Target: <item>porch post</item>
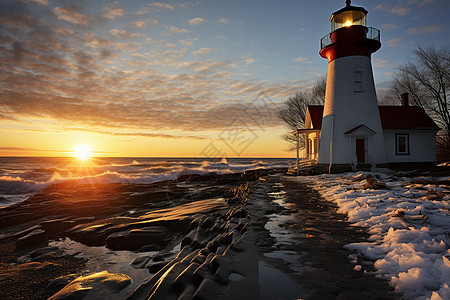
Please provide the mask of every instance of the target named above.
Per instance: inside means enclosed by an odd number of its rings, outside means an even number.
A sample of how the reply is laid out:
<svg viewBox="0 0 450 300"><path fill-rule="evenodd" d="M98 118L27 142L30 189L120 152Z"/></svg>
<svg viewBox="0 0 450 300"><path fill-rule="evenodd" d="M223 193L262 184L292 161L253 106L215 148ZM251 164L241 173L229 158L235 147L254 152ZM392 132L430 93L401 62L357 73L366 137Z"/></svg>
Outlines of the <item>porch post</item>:
<svg viewBox="0 0 450 300"><path fill-rule="evenodd" d="M297 169L296 167L297 171L297 176L299 176L299 134L297 131L297 143L296 147L297 145L296 151L297 149Z"/></svg>

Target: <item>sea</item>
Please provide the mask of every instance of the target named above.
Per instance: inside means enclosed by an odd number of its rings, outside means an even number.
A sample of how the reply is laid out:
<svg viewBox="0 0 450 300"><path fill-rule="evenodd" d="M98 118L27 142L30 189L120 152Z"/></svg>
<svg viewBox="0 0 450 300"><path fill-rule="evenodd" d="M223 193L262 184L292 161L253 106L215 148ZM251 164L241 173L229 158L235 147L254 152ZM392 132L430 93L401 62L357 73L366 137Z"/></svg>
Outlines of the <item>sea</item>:
<svg viewBox="0 0 450 300"><path fill-rule="evenodd" d="M0 157L0 208L23 201L48 186L53 184L71 180L89 184L96 183L129 183L142 184L175 179L183 175L214 173L218 174L237 173L255 169L285 168L294 160L286 158L149 158L111 157L91 158L85 161L69 157Z"/></svg>

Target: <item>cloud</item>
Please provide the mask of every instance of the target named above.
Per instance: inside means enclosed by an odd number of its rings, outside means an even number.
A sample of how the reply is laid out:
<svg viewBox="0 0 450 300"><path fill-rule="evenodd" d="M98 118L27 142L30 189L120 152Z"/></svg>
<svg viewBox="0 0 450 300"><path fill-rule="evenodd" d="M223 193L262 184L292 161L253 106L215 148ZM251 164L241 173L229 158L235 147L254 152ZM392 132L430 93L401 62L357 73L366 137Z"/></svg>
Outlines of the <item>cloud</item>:
<svg viewBox="0 0 450 300"><path fill-rule="evenodd" d="M190 32L188 30L184 28L180 28L175 26L171 26L168 28L169 30L168 34L170 35L178 33L186 33Z"/></svg>
<svg viewBox="0 0 450 300"><path fill-rule="evenodd" d="M59 153L62 151L54 150L46 150L33 148L23 147L0 147L0 155L6 156L15 155L28 155L35 152L43 154L41 153L43 152Z"/></svg>
<svg viewBox="0 0 450 300"><path fill-rule="evenodd" d="M159 11L160 9L164 9L173 10L174 8L174 6L170 4L166 3L159 2L155 2L153 3L149 3L140 9L136 14L139 15L147 14L151 12L154 10Z"/></svg>
<svg viewBox="0 0 450 300"><path fill-rule="evenodd" d="M374 67L380 68L391 67L395 65L395 64L388 60L380 58L378 58L374 60Z"/></svg>
<svg viewBox="0 0 450 300"><path fill-rule="evenodd" d="M422 7L431 3L433 3L436 1L434 0L424 0L420 1L420 2L418 6L421 7Z"/></svg>
<svg viewBox="0 0 450 300"><path fill-rule="evenodd" d="M142 21L134 21L136 22L132 22L131 25L134 28L142 28L146 26L147 24L146 22Z"/></svg>
<svg viewBox="0 0 450 300"><path fill-rule="evenodd" d="M195 17L197 18L194 18L188 21L189 25L200 25L206 23L207 21L206 19L199 17Z"/></svg>
<svg viewBox="0 0 450 300"><path fill-rule="evenodd" d="M44 5L48 5L48 0L31 0L34 2L39 3Z"/></svg>
<svg viewBox="0 0 450 300"><path fill-rule="evenodd" d="M398 27L398 25L396 24L383 24L381 28L385 30L390 30L397 29Z"/></svg>
<svg viewBox="0 0 450 300"><path fill-rule="evenodd" d="M252 58L248 58L250 59L246 59L245 62L246 64L250 64L254 62L256 60Z"/></svg>
<svg viewBox="0 0 450 300"><path fill-rule="evenodd" d="M305 57L298 57L293 60L296 62L301 62L309 60Z"/></svg>
<svg viewBox="0 0 450 300"><path fill-rule="evenodd" d="M125 136L132 137L132 136L156 138L173 139L183 139L204 140L208 140L212 138L202 135L197 135L175 134L149 133L150 132L115 132L99 130L95 130L83 128L63 128L63 132L73 131L77 131L93 133L105 135L120 136ZM1 146L0 149L1 151Z"/></svg>
<svg viewBox="0 0 450 300"><path fill-rule="evenodd" d="M0 151L17 151L21 152L34 151L45 151L47 150L42 150L34 148L20 147L0 147Z"/></svg>
<svg viewBox="0 0 450 300"><path fill-rule="evenodd" d="M212 50L212 48L201 48L198 50L191 53L194 55L196 55L210 53Z"/></svg>
<svg viewBox="0 0 450 300"><path fill-rule="evenodd" d="M131 38L139 36L139 34L134 33L124 30L112 29L110 32L112 36L113 36L120 39L131 39Z"/></svg>
<svg viewBox="0 0 450 300"><path fill-rule="evenodd" d="M398 46L402 40L402 38L394 38L386 42L386 45L392 47Z"/></svg>
<svg viewBox="0 0 450 300"><path fill-rule="evenodd" d="M226 18L222 17L224 18L220 18L218 21L218 23L223 24L223 25L230 24L230 20Z"/></svg>
<svg viewBox="0 0 450 300"><path fill-rule="evenodd" d="M106 18L113 19L117 17L123 16L125 13L126 12L122 9L114 5L110 5L112 6L105 6L103 9L105 12L103 16Z"/></svg>
<svg viewBox="0 0 450 300"><path fill-rule="evenodd" d="M381 10L391 13L398 16L403 16L408 15L411 11L416 10L414 11L419 11L419 10L423 12L424 7L428 6L432 3L437 2L434 0L400 0L396 1L392 1L389 3L385 3L377 5L374 9Z"/></svg>
<svg viewBox="0 0 450 300"><path fill-rule="evenodd" d="M374 9L379 10L383 10L390 13L400 16L402 16L408 14L411 10L411 8L406 6L408 5L405 3L401 3L403 4L395 4L397 5L389 4L381 4L377 5Z"/></svg>
<svg viewBox="0 0 450 300"><path fill-rule="evenodd" d="M173 10L174 6L166 3L158 2L153 2L155 3L150 3L146 5L149 7L166 8L166 9Z"/></svg>
<svg viewBox="0 0 450 300"><path fill-rule="evenodd" d="M58 18L74 24L81 24L85 25L89 23L89 18L80 11L81 10L79 6L75 5L69 5L71 6L61 7L55 7L54 12Z"/></svg>
<svg viewBox="0 0 450 300"><path fill-rule="evenodd" d="M184 40L180 40L178 41L181 45L186 46L192 46L194 42L197 39L188 39Z"/></svg>
<svg viewBox="0 0 450 300"><path fill-rule="evenodd" d="M179 39L166 38L167 32L186 33L187 29L175 27L163 27L151 37L140 31L141 39L131 42L125 40L137 36L130 28L142 28L148 20L135 19L126 29L108 27L110 22L90 22L97 17L102 18L103 10L96 15L84 13L80 7L67 6L59 10L59 15L47 6L12 1L0 13L1 20L0 71L0 124L12 122L18 128L40 128L47 132L62 132L66 130L82 130L93 133L132 136L178 138L204 138L202 131L220 131L232 120L238 117L248 121L248 126L260 126L260 121L249 118L248 105L254 105L262 110L268 108L257 100L264 95L279 102L299 88L298 82L266 82L241 74L241 68L254 61L249 55L237 61L219 58L198 60L190 55L193 51L198 54L207 53L215 48L190 48L198 40L194 38ZM280 125L280 120L267 118L263 128L274 128ZM147 39L153 44L148 49L141 44ZM167 7L150 6L156 9L167 9ZM89 12L88 2L84 2L87 6L82 8ZM88 28L78 24L89 24Z"/></svg>
<svg viewBox="0 0 450 300"><path fill-rule="evenodd" d="M430 25L418 27L409 28L407 31L408 34L413 35L418 35L426 33L438 32L443 30L445 27L445 26L437 24L432 24Z"/></svg>

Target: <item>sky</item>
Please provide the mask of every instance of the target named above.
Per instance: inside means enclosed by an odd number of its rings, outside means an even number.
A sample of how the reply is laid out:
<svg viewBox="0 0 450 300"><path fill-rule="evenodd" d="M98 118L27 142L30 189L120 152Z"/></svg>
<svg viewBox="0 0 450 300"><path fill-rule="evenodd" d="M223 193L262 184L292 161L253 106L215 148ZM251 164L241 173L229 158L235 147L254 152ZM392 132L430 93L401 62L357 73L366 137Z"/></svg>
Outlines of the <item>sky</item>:
<svg viewBox="0 0 450 300"><path fill-rule="evenodd" d="M235 0L166 1L162 2L127 0L110 1L104 0L0 0L0 156L70 156L79 145L87 146L97 156L168 157L294 157L295 153L285 151L288 145L279 138L287 130L276 116L278 106L296 91L310 88L318 78L327 74L327 61L319 56L320 39L330 31L330 14L345 6L345 1ZM378 97L388 90L396 67L408 61L417 45L442 47L450 42L449 0L384 0L380 1L356 0L351 4L368 9L367 26L381 30L382 48L371 56Z"/></svg>

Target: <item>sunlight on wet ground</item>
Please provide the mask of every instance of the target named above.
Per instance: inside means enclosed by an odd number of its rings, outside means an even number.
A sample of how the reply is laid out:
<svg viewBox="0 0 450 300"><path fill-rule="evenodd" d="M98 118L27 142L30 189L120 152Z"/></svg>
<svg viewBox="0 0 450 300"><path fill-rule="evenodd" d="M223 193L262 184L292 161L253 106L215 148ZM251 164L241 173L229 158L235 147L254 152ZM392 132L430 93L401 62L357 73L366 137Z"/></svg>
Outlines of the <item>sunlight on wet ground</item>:
<svg viewBox="0 0 450 300"><path fill-rule="evenodd" d="M259 282L261 294L261 299L298 299L301 294L301 286L282 271L269 265L263 261L259 261ZM300 238L308 237L307 235L299 230L299 226L294 214L286 214L275 213L268 215L269 219L264 227L269 231L271 236L275 239L277 244L286 246L295 245L294 241ZM283 260L293 272L298 273L302 272L306 268L301 262L301 255L298 251L284 250L277 250L263 254L266 258ZM273 203L278 205L287 210L292 209L292 204L286 202L284 190L267 193ZM281 189L284 187L280 182L274 186ZM280 289L281 285L284 288Z"/></svg>
<svg viewBox="0 0 450 300"><path fill-rule="evenodd" d="M131 264L136 258L144 256L150 256L156 254L156 252L145 252L119 251L113 251L103 246L95 247L90 247L67 238L62 240L50 242L49 246L53 247L57 247L63 250L68 254L83 258L88 260L86 264L86 273L88 274L107 270L111 273L120 273L129 276L132 280L131 284L124 289L118 296L121 295L117 299L123 298L123 295L132 291L145 281L149 279L151 275L147 269L136 269Z"/></svg>

